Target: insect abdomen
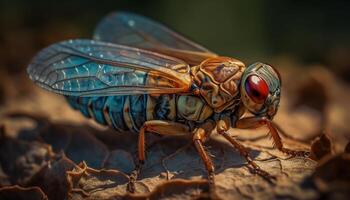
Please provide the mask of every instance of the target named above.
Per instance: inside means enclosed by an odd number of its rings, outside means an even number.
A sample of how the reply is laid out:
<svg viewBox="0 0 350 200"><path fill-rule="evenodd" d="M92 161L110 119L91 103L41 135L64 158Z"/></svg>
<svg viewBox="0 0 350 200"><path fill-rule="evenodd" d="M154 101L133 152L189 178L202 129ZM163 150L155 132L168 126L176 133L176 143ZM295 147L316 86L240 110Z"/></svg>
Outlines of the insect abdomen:
<svg viewBox="0 0 350 200"><path fill-rule="evenodd" d="M102 124L106 124L106 121L101 112L105 101L106 101L106 97L81 97L67 96L67 99L70 104L73 108L81 111L83 115L89 118L93 118L98 122Z"/></svg>
<svg viewBox="0 0 350 200"><path fill-rule="evenodd" d="M148 95L127 95L123 96L119 96L91 97L80 97L68 96L66 97L68 101L73 108L81 111L86 117L95 119L99 124L108 125L119 131L124 132L129 130L137 133L144 123L145 121L154 119L165 120L176 120L176 114L175 95L163 95L156 97L152 97Z"/></svg>

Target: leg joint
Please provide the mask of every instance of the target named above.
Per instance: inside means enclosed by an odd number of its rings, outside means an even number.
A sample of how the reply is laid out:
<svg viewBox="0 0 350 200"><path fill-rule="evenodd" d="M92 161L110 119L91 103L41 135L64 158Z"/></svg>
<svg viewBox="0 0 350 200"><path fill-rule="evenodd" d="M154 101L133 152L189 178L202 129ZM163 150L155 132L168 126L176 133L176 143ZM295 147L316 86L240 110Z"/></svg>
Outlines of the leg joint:
<svg viewBox="0 0 350 200"><path fill-rule="evenodd" d="M204 142L206 140L207 136L205 130L201 128L197 128L199 129L196 129L192 138L193 141L200 140L198 141Z"/></svg>

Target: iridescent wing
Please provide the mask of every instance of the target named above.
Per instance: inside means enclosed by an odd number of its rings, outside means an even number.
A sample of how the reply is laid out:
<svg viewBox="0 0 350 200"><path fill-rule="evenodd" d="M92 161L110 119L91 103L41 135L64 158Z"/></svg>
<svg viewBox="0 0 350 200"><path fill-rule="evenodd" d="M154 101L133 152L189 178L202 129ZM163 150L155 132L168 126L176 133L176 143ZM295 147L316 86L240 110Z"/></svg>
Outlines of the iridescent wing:
<svg viewBox="0 0 350 200"><path fill-rule="evenodd" d="M104 18L98 25L94 34L94 39L112 43L125 45L149 50L176 57L181 59L192 65L197 65L206 58L218 56L217 55L198 44L194 43L163 25L147 18L135 14L124 12L115 12Z"/></svg>
<svg viewBox="0 0 350 200"><path fill-rule="evenodd" d="M44 49L35 56L28 67L27 71L33 81L42 87L53 92L65 95L82 96L101 96L116 95L149 94L180 93L188 92L191 84L188 64L178 59L152 52L135 48L92 40L78 40L66 41L54 44Z"/></svg>

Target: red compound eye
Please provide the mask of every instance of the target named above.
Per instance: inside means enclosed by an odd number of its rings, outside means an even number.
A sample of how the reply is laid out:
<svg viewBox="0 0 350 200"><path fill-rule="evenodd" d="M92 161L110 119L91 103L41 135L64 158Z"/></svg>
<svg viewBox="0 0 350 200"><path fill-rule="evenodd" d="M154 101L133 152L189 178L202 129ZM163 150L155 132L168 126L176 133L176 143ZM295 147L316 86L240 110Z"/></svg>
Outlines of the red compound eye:
<svg viewBox="0 0 350 200"><path fill-rule="evenodd" d="M258 76L254 75L250 75L246 80L245 85L245 89L250 98L256 103L260 103L258 104L264 103L269 93L269 89L268 86L264 80Z"/></svg>

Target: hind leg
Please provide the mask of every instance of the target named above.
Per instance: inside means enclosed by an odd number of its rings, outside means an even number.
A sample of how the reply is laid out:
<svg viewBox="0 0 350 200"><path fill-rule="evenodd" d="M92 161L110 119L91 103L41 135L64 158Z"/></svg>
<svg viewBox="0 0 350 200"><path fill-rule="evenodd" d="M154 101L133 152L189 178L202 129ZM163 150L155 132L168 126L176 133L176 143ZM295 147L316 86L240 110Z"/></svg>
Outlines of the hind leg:
<svg viewBox="0 0 350 200"><path fill-rule="evenodd" d="M137 179L140 173L142 167L145 161L145 133L148 132L157 133L161 135L174 135L172 136L181 135L185 135L190 134L190 128L187 126L183 124L169 121L155 120L151 120L144 123L144 124L140 130L139 134L138 143L138 163L137 163L135 168L131 174L130 177L129 182L127 186L127 190L132 193L136 192L135 191L135 182Z"/></svg>

